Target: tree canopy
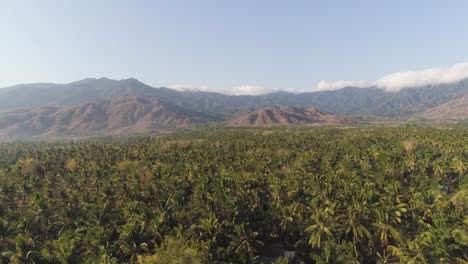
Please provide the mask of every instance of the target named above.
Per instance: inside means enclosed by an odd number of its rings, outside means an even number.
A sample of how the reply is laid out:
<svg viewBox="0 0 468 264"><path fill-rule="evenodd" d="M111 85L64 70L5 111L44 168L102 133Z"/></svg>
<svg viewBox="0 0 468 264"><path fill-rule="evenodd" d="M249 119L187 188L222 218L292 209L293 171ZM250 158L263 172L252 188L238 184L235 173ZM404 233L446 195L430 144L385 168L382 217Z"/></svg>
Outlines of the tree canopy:
<svg viewBox="0 0 468 264"><path fill-rule="evenodd" d="M297 251L294 259L283 258L277 262L306 263L468 263L468 130L464 128L442 128L415 126L396 127L314 128L241 128L205 129L167 134L121 138L108 138L63 142L21 142L0 144L0 263L165 263L172 258L173 263L271 263L260 253L270 240L280 241L286 249Z"/></svg>

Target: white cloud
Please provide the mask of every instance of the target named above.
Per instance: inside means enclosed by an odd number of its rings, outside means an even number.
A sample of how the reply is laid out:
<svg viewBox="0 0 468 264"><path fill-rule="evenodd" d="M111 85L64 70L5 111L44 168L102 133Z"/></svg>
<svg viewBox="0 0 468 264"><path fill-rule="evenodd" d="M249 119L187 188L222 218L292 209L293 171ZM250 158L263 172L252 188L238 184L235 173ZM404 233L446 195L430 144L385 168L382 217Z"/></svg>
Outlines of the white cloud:
<svg viewBox="0 0 468 264"><path fill-rule="evenodd" d="M456 64L450 67L444 68L434 68L418 71L397 72L383 77L373 82L359 81L344 81L342 80L334 82L320 81L313 91L326 90L337 90L348 86L359 87L375 86L388 91L398 91L404 88L443 84L454 83L462 80L468 77L468 63L462 63L460 64Z"/></svg>
<svg viewBox="0 0 468 264"><path fill-rule="evenodd" d="M450 67L444 68L434 68L418 71L397 72L383 77L375 81L352 81L342 80L331 82L322 80L311 90L314 91L337 90L348 86L355 87L367 87L374 86L389 91L398 91L404 88L413 87L417 87L429 85L434 85L446 83L454 83L462 80L468 77L468 63L456 64ZM295 93L305 92L304 91L289 88L283 89L268 88L254 85L245 85L229 88L214 88L206 86L188 85L169 85L170 88L182 91L198 91L215 92L230 95L259 95L283 91Z"/></svg>
<svg viewBox="0 0 468 264"><path fill-rule="evenodd" d="M177 84L173 84L175 85L168 85L167 87L175 90L182 91L212 91L209 87L205 86L186 85Z"/></svg>
<svg viewBox="0 0 468 264"><path fill-rule="evenodd" d="M245 86L240 86L232 88L226 91L227 94L234 95L259 95L266 94L274 92L278 91L277 90L265 88L265 87L249 85L243 85Z"/></svg>
<svg viewBox="0 0 468 264"><path fill-rule="evenodd" d="M365 87L369 86L369 83L365 81L349 81L341 80L333 82L328 82L323 80L319 82L314 90L315 91L331 90L335 90L350 86L355 87Z"/></svg>
<svg viewBox="0 0 468 264"><path fill-rule="evenodd" d="M460 81L468 77L468 63L463 63L461 64L457 64L447 68L435 68L419 71L414 71L400 72L388 75L383 77L376 81L376 86L380 87L388 91L398 91L403 88L421 86L442 84L453 83Z"/></svg>
<svg viewBox="0 0 468 264"><path fill-rule="evenodd" d="M259 95L277 92L281 91L298 92L292 89L278 89L266 88L261 86L249 85L245 85L229 88L213 88L205 86L187 85L170 85L167 87L180 91L194 91L215 92L220 93L228 95Z"/></svg>

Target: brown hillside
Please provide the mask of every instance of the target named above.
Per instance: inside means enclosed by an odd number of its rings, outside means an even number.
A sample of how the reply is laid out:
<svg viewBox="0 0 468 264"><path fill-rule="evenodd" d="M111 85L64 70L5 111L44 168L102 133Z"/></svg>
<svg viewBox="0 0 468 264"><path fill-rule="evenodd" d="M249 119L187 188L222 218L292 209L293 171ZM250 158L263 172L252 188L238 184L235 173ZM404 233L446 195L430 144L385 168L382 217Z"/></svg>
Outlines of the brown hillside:
<svg viewBox="0 0 468 264"><path fill-rule="evenodd" d="M436 107L431 108L423 112L421 116L428 119L437 119L441 120L446 119L468 119L468 96L466 96L461 98L453 100L443 104Z"/></svg>
<svg viewBox="0 0 468 264"><path fill-rule="evenodd" d="M40 136L50 136L73 135L83 136L97 133L104 134L143 132L183 127L195 124L220 120L208 115L191 111L162 101L155 97L145 98L133 96L126 96L107 101L103 101L66 107L45 107L0 114L0 140L12 138L18 138Z"/></svg>
<svg viewBox="0 0 468 264"><path fill-rule="evenodd" d="M228 123L229 125L238 126L271 126L280 125L285 126L297 124L307 125L318 124L338 124L349 123L349 119L328 113L322 112L316 108L312 107L307 109L291 107L271 106L240 117L233 120Z"/></svg>

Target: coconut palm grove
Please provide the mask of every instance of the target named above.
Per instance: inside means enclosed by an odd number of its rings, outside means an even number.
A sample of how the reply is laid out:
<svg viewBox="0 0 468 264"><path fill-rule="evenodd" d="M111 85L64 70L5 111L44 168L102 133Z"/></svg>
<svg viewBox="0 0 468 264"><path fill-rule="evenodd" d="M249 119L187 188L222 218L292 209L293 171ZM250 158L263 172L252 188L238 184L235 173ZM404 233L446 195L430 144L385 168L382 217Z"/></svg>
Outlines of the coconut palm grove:
<svg viewBox="0 0 468 264"><path fill-rule="evenodd" d="M0 263L468 263L468 168L468 129L460 127L440 127L419 125L398 126L251 128L218 128L189 130L163 134L45 142L41 141L4 143L0 145Z"/></svg>

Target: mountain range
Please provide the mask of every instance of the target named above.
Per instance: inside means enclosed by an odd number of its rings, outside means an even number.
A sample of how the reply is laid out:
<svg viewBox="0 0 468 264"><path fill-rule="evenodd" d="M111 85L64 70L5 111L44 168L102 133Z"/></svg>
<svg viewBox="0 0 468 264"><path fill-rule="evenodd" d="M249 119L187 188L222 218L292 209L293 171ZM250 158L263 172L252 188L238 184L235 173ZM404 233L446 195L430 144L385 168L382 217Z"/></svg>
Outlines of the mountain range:
<svg viewBox="0 0 468 264"><path fill-rule="evenodd" d="M300 93L279 92L261 95L245 95L235 96L211 92L195 91L180 91L162 87L154 88L135 79L112 80L107 78L90 78L66 84L43 83L22 84L0 89L0 139L67 135L113 134L154 131L164 129L169 129L213 122L224 122L229 125L276 125L330 123L348 123L352 119L339 116L372 116L384 118L406 118L415 117L433 120L448 119L467 119L468 78L456 83L407 88L396 92L389 92L376 87L359 88L355 87L346 87L338 90Z"/></svg>
<svg viewBox="0 0 468 264"><path fill-rule="evenodd" d="M154 88L135 79L112 80L107 78L96 79L91 78L67 84L42 83L34 84L24 84L0 89L0 112L44 106L56 106L75 105L88 102L93 102L99 99L109 100L115 97L121 97L130 94L141 97L150 96L156 96L162 100L196 111L217 115L222 118L232 117L258 109L274 105L283 106L306 107L314 106L324 111L344 115L410 116L442 104L451 100L460 98L468 94L468 78L457 83L436 85L403 89L397 92L388 92L376 87L361 88L353 87L347 87L338 90L301 93L278 92L274 93L254 96L250 95L233 96L210 92L194 91L179 91L162 87Z"/></svg>

